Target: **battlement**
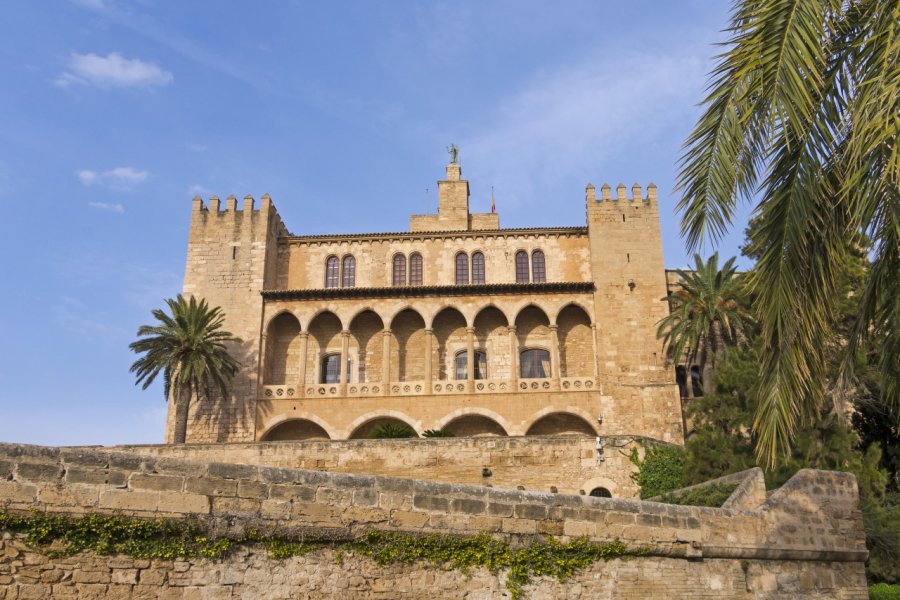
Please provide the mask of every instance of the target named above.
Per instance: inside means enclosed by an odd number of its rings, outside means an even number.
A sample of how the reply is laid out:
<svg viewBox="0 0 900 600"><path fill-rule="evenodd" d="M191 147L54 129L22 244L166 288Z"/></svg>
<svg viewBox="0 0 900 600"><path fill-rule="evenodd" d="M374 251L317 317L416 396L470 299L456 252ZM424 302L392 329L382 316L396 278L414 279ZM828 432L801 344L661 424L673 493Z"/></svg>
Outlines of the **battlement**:
<svg viewBox="0 0 900 600"><path fill-rule="evenodd" d="M207 206L199 195L192 198L192 211L194 223L204 225L212 224L207 217L214 216L222 220L241 218L245 215L266 217L271 214L273 218L274 231L277 236L287 236L289 232L283 223L269 194L265 192L260 199L260 203L258 207L253 196L248 194L244 197L241 208L238 207L238 200L233 194L228 196L223 205L218 195L211 196Z"/></svg>
<svg viewBox="0 0 900 600"><path fill-rule="evenodd" d="M627 195L627 189L625 185L621 183L616 186L616 195L613 199L611 186L605 182L601 187L601 194L599 200L596 196L596 190L593 184L588 183L586 187L586 200L588 204L601 202L612 203L621 202L619 203L630 202L655 203L657 200L657 188L655 184L651 182L647 188L647 196L643 195L641 186L636 183L631 186L631 195Z"/></svg>

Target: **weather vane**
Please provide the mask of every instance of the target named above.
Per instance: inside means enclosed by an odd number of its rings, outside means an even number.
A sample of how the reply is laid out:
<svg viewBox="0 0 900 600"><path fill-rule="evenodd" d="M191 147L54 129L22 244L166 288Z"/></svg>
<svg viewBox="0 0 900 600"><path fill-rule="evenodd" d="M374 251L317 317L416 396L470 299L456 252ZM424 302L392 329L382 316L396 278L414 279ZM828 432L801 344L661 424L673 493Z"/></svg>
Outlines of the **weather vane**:
<svg viewBox="0 0 900 600"><path fill-rule="evenodd" d="M456 145L451 143L451 144L447 149L450 155L451 159L451 164L457 164L458 162L459 149Z"/></svg>

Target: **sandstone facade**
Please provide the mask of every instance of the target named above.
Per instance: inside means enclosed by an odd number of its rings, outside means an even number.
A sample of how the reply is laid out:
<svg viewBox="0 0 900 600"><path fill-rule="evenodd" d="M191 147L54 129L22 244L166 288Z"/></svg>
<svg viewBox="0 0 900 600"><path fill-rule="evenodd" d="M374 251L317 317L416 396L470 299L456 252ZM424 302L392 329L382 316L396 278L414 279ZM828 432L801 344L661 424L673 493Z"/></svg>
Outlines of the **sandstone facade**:
<svg viewBox="0 0 900 600"><path fill-rule="evenodd" d="M673 370L666 365L654 330L665 311L666 277L663 265L656 186L618 190L586 188L586 226L501 229L498 215L469 214L469 189L458 164L451 164L439 186L438 214L412 216L409 232L302 236L289 233L267 195L257 210L249 196L240 211L234 198L227 199L224 212L215 196L206 207L200 197L194 200L184 292L199 295L226 312L226 327L245 342L234 351L243 366L230 398L195 403L188 430L188 442L244 442L268 440L365 439L378 424L402 421L421 435L426 429L446 429L458 436L544 435L548 434L639 435L674 443L682 442L680 403Z"/></svg>

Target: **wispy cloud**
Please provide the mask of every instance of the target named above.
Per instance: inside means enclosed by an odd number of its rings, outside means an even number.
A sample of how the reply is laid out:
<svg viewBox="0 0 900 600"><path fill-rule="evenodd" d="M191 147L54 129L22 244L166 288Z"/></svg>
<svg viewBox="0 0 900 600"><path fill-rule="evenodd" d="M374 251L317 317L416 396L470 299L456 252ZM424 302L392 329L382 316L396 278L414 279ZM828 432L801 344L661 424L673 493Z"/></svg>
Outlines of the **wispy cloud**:
<svg viewBox="0 0 900 600"><path fill-rule="evenodd" d="M136 58L130 59L114 52L104 57L96 54L71 54L67 70L54 81L58 86L65 87L75 84L95 85L101 87L157 87L171 84L174 79L172 74L156 65Z"/></svg>
<svg viewBox="0 0 900 600"><path fill-rule="evenodd" d="M144 170L139 170L130 166L118 167L104 171L97 171L84 169L77 172L76 174L79 180L86 186L100 186L120 191L129 191L149 178L149 172Z"/></svg>
<svg viewBox="0 0 900 600"><path fill-rule="evenodd" d="M575 177L598 176L603 163L623 154L642 154L673 127L689 120L697 89L702 89L704 78L703 54L661 55L632 53L619 56L615 62L600 55L576 65L538 76L503 100L486 123L480 124L475 134L460 144L469 165L483 166L478 176L503 186L507 204L532 204L538 202L550 181L570 181Z"/></svg>
<svg viewBox="0 0 900 600"><path fill-rule="evenodd" d="M124 214L125 210L123 205L118 203L113 203L95 202L91 201L93 202L88 202L88 206L99 210L117 213L118 214Z"/></svg>
<svg viewBox="0 0 900 600"><path fill-rule="evenodd" d="M87 305L77 299L67 296L60 298L54 307L57 321L64 329L90 339L106 341L118 340L126 337L128 332L124 329L108 322L96 319L86 314L90 310Z"/></svg>
<svg viewBox="0 0 900 600"><path fill-rule="evenodd" d="M213 195L213 191L206 187L202 185L198 184L192 184L188 189L188 193L192 196L199 196L204 197Z"/></svg>

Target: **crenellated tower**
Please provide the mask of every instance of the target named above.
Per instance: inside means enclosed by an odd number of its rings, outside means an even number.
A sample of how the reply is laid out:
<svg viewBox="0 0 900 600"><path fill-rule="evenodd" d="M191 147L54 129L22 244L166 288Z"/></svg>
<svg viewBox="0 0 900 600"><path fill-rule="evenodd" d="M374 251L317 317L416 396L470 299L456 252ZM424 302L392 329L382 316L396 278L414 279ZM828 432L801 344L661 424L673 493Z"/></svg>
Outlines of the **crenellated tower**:
<svg viewBox="0 0 900 600"><path fill-rule="evenodd" d="M656 431L664 431L663 439L678 443L682 442L680 401L673 370L666 365L661 343L656 336L657 324L667 313L667 303L660 301L667 295L656 185L650 183L645 196L640 185L633 184L630 196L625 185L618 184L614 197L609 184L602 185L599 199L592 183L586 187L586 206L592 276L596 287L594 299L598 325L597 333L599 370L605 395L616 397L614 420L621 425L636 420Z"/></svg>
<svg viewBox="0 0 900 600"><path fill-rule="evenodd" d="M263 307L262 290L273 286L276 274L277 238L287 232L270 197L266 194L261 197L259 207L255 209L253 196L245 196L241 210L234 195L227 197L223 211L218 197L213 195L207 208L200 197L193 198L192 213L183 294L204 298L212 307L220 306L225 314L225 328L244 341L239 347L231 349L242 367L235 379L231 397L204 403L194 403L189 421L188 442L236 441L250 441L254 439L255 401L257 394L257 368ZM173 430L174 410L170 403L166 440L170 443Z"/></svg>

